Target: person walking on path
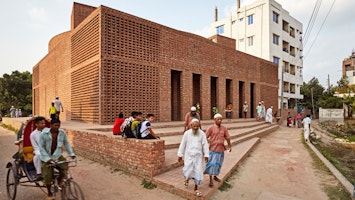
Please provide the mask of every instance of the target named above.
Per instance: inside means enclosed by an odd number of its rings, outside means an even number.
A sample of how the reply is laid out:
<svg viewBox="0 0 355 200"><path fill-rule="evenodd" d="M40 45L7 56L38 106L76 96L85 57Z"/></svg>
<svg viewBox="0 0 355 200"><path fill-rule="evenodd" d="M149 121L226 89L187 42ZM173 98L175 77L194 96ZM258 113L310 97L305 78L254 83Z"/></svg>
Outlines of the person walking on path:
<svg viewBox="0 0 355 200"><path fill-rule="evenodd" d="M191 128L190 126L192 119L197 119L200 124L200 117L199 113L196 112L196 110L197 110L195 106L192 106L189 113L188 111L185 116L184 131L184 132Z"/></svg>
<svg viewBox="0 0 355 200"><path fill-rule="evenodd" d="M62 102L60 101L58 96L56 96L56 98L54 102L54 104L56 108L56 114L58 119L59 119L60 111L61 109L63 113L64 111L64 109L62 105Z"/></svg>
<svg viewBox="0 0 355 200"><path fill-rule="evenodd" d="M256 106L257 116L257 121L261 120L262 118L262 113L261 115L262 111L262 108L261 103L260 101L257 107Z"/></svg>
<svg viewBox="0 0 355 200"><path fill-rule="evenodd" d="M248 105L246 100L243 105L243 109L244 119L246 119L248 110Z"/></svg>
<svg viewBox="0 0 355 200"><path fill-rule="evenodd" d="M262 109L261 114L261 119L265 119L266 115L266 110L265 106L264 101L261 101L261 105Z"/></svg>
<svg viewBox="0 0 355 200"><path fill-rule="evenodd" d="M310 129L311 123L310 114L307 114L306 118L304 118L302 122L304 130L304 138L307 143L309 141Z"/></svg>
<svg viewBox="0 0 355 200"><path fill-rule="evenodd" d="M202 196L202 193L198 190L198 186L202 184L203 178L203 172L202 166L203 158L204 156L205 162L208 162L209 156L209 147L205 133L200 129L200 124L198 119L192 119L191 124L191 129L185 131L177 153L178 158L178 162L182 162L183 159L184 161L183 173L185 180L183 185L188 186L190 179L193 179L195 184L194 191L196 196Z"/></svg>
<svg viewBox="0 0 355 200"><path fill-rule="evenodd" d="M230 137L228 130L225 126L221 125L222 121L222 115L220 114L215 114L214 116L214 120L215 124L211 126L207 129L206 134L207 139L209 139L209 160L206 164L206 168L204 172L204 174L208 174L210 177L210 181L209 186L213 188L213 180L220 182L221 180L217 177L220 173L221 169L224 159L224 151L227 150L224 144L225 139L226 140L228 144L229 152L233 151L232 150L231 146Z"/></svg>
<svg viewBox="0 0 355 200"><path fill-rule="evenodd" d="M302 117L301 113L298 113L296 117L297 119L297 127L300 128L302 127Z"/></svg>
<svg viewBox="0 0 355 200"><path fill-rule="evenodd" d="M51 119L57 118L56 117L56 112L57 114L56 107L54 105L54 100L51 104L51 105L49 109L49 114Z"/></svg>
<svg viewBox="0 0 355 200"><path fill-rule="evenodd" d="M15 118L15 112L16 110L14 106L11 106L10 111L11 118Z"/></svg>
<svg viewBox="0 0 355 200"><path fill-rule="evenodd" d="M266 122L271 124L273 119L272 112L273 106L271 106L267 109L266 113L266 117L265 118Z"/></svg>

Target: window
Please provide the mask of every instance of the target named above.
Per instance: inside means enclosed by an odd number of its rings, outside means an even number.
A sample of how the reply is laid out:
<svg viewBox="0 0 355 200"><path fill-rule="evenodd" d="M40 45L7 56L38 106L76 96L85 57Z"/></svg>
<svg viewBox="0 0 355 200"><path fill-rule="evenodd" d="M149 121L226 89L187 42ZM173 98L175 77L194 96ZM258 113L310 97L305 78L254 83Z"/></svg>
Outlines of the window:
<svg viewBox="0 0 355 200"><path fill-rule="evenodd" d="M243 18L240 18L239 21L242 22L243 20Z"/></svg>
<svg viewBox="0 0 355 200"><path fill-rule="evenodd" d="M277 64L279 64L279 58L274 56L273 58L273 62Z"/></svg>
<svg viewBox="0 0 355 200"><path fill-rule="evenodd" d="M218 26L216 29L217 34L223 34L224 32L224 25L220 25L222 26Z"/></svg>
<svg viewBox="0 0 355 200"><path fill-rule="evenodd" d="M275 34L273 34L273 44L278 45L279 45L279 36Z"/></svg>
<svg viewBox="0 0 355 200"><path fill-rule="evenodd" d="M279 19L279 14L275 12L273 12L273 21L276 23L278 23Z"/></svg>
<svg viewBox="0 0 355 200"><path fill-rule="evenodd" d="M240 38L242 39L239 39L239 43L243 43L244 42L244 38Z"/></svg>
<svg viewBox="0 0 355 200"><path fill-rule="evenodd" d="M254 24L253 23L253 15L249 15L248 18L248 25Z"/></svg>
<svg viewBox="0 0 355 200"><path fill-rule="evenodd" d="M254 36L250 36L249 38L248 36L248 46L253 46L253 40Z"/></svg>
<svg viewBox="0 0 355 200"><path fill-rule="evenodd" d="M232 22L232 25L234 25L236 21L234 19Z"/></svg>

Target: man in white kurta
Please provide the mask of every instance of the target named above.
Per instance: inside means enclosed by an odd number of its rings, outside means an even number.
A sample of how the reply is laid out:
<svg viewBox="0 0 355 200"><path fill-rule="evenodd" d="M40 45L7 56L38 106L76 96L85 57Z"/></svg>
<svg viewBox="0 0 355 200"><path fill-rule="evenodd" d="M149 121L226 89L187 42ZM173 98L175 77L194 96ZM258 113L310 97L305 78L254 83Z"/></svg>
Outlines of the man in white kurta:
<svg viewBox="0 0 355 200"><path fill-rule="evenodd" d="M304 118L302 122L304 130L304 138L306 142L309 141L310 130L310 126L311 122L310 116L311 115L307 114L306 118Z"/></svg>
<svg viewBox="0 0 355 200"><path fill-rule="evenodd" d="M32 146L34 150L34 154L33 161L36 171L37 175L36 180L42 179L41 178L41 165L39 145L39 139L42 131L45 127L45 118L43 117L36 117L34 120L34 122L37 128L30 134L30 138Z"/></svg>
<svg viewBox="0 0 355 200"><path fill-rule="evenodd" d="M203 171L202 167L203 161L203 157L205 158L205 162L208 162L209 152L209 147L205 133L198 127L200 127L198 119L193 119L191 122L191 128L184 133L182 140L179 147L178 154L178 161L181 162L184 156L184 161L183 174L185 178L184 184L188 187L188 182L190 179L194 179L195 186L194 191L197 196L202 196L202 193L198 189L198 185L201 185L203 178Z"/></svg>
<svg viewBox="0 0 355 200"><path fill-rule="evenodd" d="M265 118L266 122L271 123L272 123L272 117L273 119L272 114L272 112L273 106L271 106L267 109L266 113L266 117Z"/></svg>

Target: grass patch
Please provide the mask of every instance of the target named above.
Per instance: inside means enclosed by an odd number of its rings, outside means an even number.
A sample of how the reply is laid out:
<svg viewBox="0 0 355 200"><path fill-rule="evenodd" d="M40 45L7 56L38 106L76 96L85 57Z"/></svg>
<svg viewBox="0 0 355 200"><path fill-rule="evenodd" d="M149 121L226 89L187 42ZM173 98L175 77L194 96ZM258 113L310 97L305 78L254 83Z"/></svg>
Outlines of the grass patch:
<svg viewBox="0 0 355 200"><path fill-rule="evenodd" d="M238 171L236 170L234 170L231 174L222 184L218 189L219 191L224 192L228 191L234 186L231 184L232 180L236 179L235 178L235 174L236 175Z"/></svg>
<svg viewBox="0 0 355 200"><path fill-rule="evenodd" d="M19 132L17 131L19 130L10 125L8 125L1 123L1 126L4 128L14 132L15 133Z"/></svg>
<svg viewBox="0 0 355 200"><path fill-rule="evenodd" d="M329 198L329 199L346 200L351 200L351 196L350 198L348 191L343 187L339 184L335 186L331 186L329 185L323 184L323 188Z"/></svg>
<svg viewBox="0 0 355 200"><path fill-rule="evenodd" d="M111 174L114 173L120 172L121 170L117 168L111 168L110 172L111 170Z"/></svg>
<svg viewBox="0 0 355 200"><path fill-rule="evenodd" d="M141 183L141 186L142 184L144 188L149 189L154 189L158 186L150 181L145 180L147 179L143 179Z"/></svg>
<svg viewBox="0 0 355 200"><path fill-rule="evenodd" d="M301 134L302 140L301 140L304 145L312 158L313 162L312 163L313 166L320 175L323 180L323 184L321 185L323 190L327 195L329 199L346 200L351 200L350 194L348 192L340 183L335 184L335 185L328 182L326 177L321 174L326 174L335 178L333 174L331 172L318 157L313 151L305 142L303 139L303 134ZM315 145L318 150L320 148L319 147L322 143L320 140L317 145Z"/></svg>

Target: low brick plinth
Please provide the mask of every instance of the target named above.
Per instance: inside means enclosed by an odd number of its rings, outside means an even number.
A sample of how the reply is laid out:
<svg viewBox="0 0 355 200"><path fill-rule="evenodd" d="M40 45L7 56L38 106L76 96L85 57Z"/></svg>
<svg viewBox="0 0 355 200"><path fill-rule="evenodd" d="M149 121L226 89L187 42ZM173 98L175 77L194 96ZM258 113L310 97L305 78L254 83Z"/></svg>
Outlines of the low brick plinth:
<svg viewBox="0 0 355 200"><path fill-rule="evenodd" d="M140 177L150 178L156 175L164 165L165 157L164 140L141 140L129 138L123 138L120 136L111 136L86 132L65 129L74 148L76 154L100 163L111 166L118 169Z"/></svg>

